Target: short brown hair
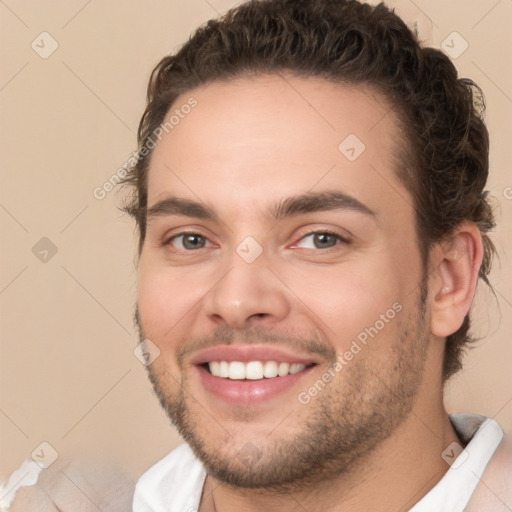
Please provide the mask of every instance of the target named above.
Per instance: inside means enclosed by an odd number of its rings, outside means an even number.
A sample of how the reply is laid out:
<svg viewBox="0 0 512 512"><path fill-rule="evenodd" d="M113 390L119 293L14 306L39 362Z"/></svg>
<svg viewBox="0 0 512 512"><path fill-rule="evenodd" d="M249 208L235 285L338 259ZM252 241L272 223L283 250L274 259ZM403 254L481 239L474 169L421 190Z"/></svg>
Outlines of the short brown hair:
<svg viewBox="0 0 512 512"><path fill-rule="evenodd" d="M457 70L447 56L437 49L421 47L417 37L398 16L383 4L372 6L353 0L252 0L201 26L177 53L163 58L152 72L147 93L147 106L140 123L138 133L139 150L148 143L178 96L215 80L227 80L245 76L288 71L298 76L314 76L338 83L365 84L377 89L391 102L400 121L404 140L403 152L409 156L396 173L412 195L416 214L416 228L424 266L427 262L431 245L448 237L463 221L469 220L478 226L483 238L484 256L479 275L487 284L494 247L487 234L495 225L493 213L484 190L488 175L489 135L482 119L484 104L482 91L471 80L458 78ZM129 171L124 183L133 186L131 198L122 208L136 219L139 230L139 256L145 239L147 201L147 174L152 151L146 152ZM443 369L444 380L460 369L463 349L472 340L469 335L469 312L458 331L447 337Z"/></svg>

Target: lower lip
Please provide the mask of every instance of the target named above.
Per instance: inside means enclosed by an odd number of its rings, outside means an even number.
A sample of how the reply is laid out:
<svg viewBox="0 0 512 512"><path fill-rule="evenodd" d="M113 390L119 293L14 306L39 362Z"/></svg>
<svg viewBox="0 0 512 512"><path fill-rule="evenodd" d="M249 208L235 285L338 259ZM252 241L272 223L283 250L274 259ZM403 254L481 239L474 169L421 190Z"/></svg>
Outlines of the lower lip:
<svg viewBox="0 0 512 512"><path fill-rule="evenodd" d="M282 377L268 378L257 380L233 380L214 376L201 366L196 366L200 376L204 388L217 397L233 405L254 405L271 399L292 388L305 376L313 369L315 365L313 365L300 372Z"/></svg>

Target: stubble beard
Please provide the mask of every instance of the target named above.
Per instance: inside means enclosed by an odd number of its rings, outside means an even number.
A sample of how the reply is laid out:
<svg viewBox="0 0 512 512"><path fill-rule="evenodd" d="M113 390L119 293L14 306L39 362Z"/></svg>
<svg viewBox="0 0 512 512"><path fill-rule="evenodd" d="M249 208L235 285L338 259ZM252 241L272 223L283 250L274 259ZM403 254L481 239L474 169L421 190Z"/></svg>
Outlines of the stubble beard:
<svg viewBox="0 0 512 512"><path fill-rule="evenodd" d="M384 366L379 352L365 348L350 361L322 391L307 405L296 404L297 408L309 407L309 412L298 433L287 437L284 431L280 437L272 434L272 441L263 446L252 444L251 439L237 450L229 446L229 435L222 440L209 438L209 423L214 422L189 393L186 373L182 374L181 381L177 382L164 367L147 366L148 375L159 401L171 420L203 465L210 476L233 487L251 489L263 489L280 493L297 491L348 473L396 430L411 412L421 384L428 345L429 334L426 329L424 292L420 294L416 315L411 314L397 331L401 334L394 340L379 340L379 335L368 343L392 342L391 357ZM276 426L284 419L279 417L276 421ZM140 338L144 339L140 323Z"/></svg>

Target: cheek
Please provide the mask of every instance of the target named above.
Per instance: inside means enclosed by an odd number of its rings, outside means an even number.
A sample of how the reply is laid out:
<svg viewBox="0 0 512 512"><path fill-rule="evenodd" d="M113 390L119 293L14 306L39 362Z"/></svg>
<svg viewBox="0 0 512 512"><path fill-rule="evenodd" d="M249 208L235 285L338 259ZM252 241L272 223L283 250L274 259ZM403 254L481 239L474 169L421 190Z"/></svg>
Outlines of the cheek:
<svg viewBox="0 0 512 512"><path fill-rule="evenodd" d="M151 258L141 258L139 266L137 292L137 300L140 317L146 336L160 345L165 340L173 338L182 321L188 315L193 314L194 306L198 301L201 291L195 286L194 281L186 279L179 270L164 267L156 261L149 261Z"/></svg>
<svg viewBox="0 0 512 512"><path fill-rule="evenodd" d="M333 342L337 351L341 352L348 349L353 341L361 334L364 339L365 330L375 326L376 322L379 335L389 336L395 333L398 325L394 320L398 311L404 309L407 293L408 272L403 272L401 266L396 264L392 256L382 253L363 258L354 258L335 267L321 266L313 268L295 269L284 279L289 285L304 307L300 306L304 313L315 321L319 327Z"/></svg>

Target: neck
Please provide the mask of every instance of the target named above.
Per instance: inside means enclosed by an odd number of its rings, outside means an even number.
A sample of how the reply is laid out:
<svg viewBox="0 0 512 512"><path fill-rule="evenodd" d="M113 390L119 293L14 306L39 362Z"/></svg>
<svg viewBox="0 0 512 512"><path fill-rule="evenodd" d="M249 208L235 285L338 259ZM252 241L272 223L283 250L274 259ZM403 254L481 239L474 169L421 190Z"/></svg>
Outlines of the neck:
<svg viewBox="0 0 512 512"><path fill-rule="evenodd" d="M364 461L354 465L351 471L332 479L301 487L295 492L282 493L229 487L210 476L206 479L199 512L253 512L271 510L289 512L301 509L310 510L363 512L386 510L408 510L438 483L449 467L440 455L450 443L458 439L440 399L438 408L425 410L418 406L413 409L409 415L388 439L383 441Z"/></svg>

